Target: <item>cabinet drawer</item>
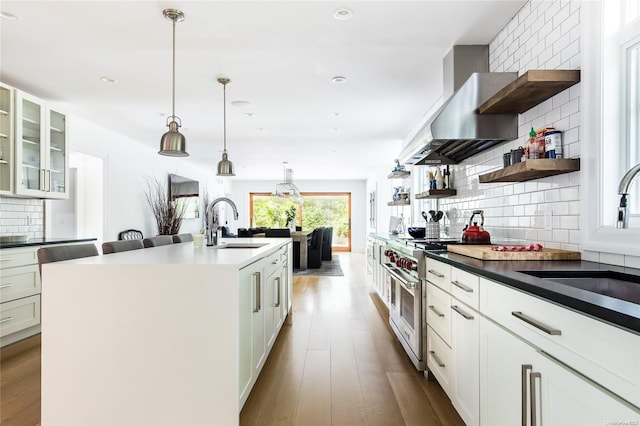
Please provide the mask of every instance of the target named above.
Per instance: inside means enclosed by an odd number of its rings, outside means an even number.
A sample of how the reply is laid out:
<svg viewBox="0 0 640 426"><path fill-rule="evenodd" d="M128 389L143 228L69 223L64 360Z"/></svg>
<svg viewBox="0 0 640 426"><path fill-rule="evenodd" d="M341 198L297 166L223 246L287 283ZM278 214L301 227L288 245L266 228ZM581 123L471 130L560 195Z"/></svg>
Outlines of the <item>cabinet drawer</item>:
<svg viewBox="0 0 640 426"><path fill-rule="evenodd" d="M5 302L40 293L40 281L38 265L29 265L20 267L0 269L0 303Z"/></svg>
<svg viewBox="0 0 640 426"><path fill-rule="evenodd" d="M31 296L7 302L0 304L0 338L12 333L40 324L40 295Z"/></svg>
<svg viewBox="0 0 640 426"><path fill-rule="evenodd" d="M451 295L445 292L431 283L427 283L427 323L444 341L447 345L451 346Z"/></svg>
<svg viewBox="0 0 640 426"><path fill-rule="evenodd" d="M428 281L436 285L446 291L451 293L451 266L445 263L427 257L426 262L426 270L427 268L426 276Z"/></svg>
<svg viewBox="0 0 640 426"><path fill-rule="evenodd" d="M453 366L451 362L452 358L451 348L428 326L427 329L427 365L429 370L434 375L445 392L450 396L451 388L451 384L452 370Z"/></svg>
<svg viewBox="0 0 640 426"><path fill-rule="evenodd" d="M482 278L481 312L512 332L594 381L640 408L640 336L634 334L569 309L519 291L504 285Z"/></svg>
<svg viewBox="0 0 640 426"><path fill-rule="evenodd" d="M280 251L272 254L266 257L266 260L264 272L265 276L268 276L278 269L282 267L282 260Z"/></svg>
<svg viewBox="0 0 640 426"><path fill-rule="evenodd" d="M30 265L38 263L36 252L37 252L37 247L28 247L30 248L0 249L0 269Z"/></svg>
<svg viewBox="0 0 640 426"><path fill-rule="evenodd" d="M479 277L468 272L452 267L451 270L451 294L459 300L477 310L479 307Z"/></svg>

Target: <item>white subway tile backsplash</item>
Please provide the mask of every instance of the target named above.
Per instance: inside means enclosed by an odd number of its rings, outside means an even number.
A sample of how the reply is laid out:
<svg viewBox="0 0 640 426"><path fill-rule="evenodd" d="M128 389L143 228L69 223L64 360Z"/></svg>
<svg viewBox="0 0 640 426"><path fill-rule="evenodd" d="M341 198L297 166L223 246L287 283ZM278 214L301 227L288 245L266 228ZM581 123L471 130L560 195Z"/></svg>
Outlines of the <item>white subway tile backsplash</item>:
<svg viewBox="0 0 640 426"><path fill-rule="evenodd" d="M592 251L584 250L581 255L581 259L587 261L596 262L600 262L600 254L601 253Z"/></svg>
<svg viewBox="0 0 640 426"><path fill-rule="evenodd" d="M568 229L575 230L579 229L579 217L577 216L560 216L560 228L568 230Z"/></svg>
<svg viewBox="0 0 640 426"><path fill-rule="evenodd" d="M7 197L2 196L0 199L0 234L7 235L25 234L30 238L42 238L44 235L44 201L36 199L27 199ZM31 217L32 225L28 224L28 217Z"/></svg>
<svg viewBox="0 0 640 426"><path fill-rule="evenodd" d="M621 266L625 266L625 256L621 254L606 253L602 252L601 251L599 258L599 262L609 264Z"/></svg>

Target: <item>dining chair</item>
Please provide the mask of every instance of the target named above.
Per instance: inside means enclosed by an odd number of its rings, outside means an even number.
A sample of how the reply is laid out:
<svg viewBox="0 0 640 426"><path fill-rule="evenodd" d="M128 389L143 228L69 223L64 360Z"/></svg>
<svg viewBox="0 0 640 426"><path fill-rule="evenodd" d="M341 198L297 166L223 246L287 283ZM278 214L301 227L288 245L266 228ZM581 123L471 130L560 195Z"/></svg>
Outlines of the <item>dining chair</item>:
<svg viewBox="0 0 640 426"><path fill-rule="evenodd" d="M172 235L173 243L180 243L189 242L193 241L193 235L190 233L185 233L181 234Z"/></svg>
<svg viewBox="0 0 640 426"><path fill-rule="evenodd" d="M99 255L97 248L94 243L89 243L85 244L73 244L38 248L37 255L40 272L42 271L42 265L48 263L62 261Z"/></svg>
<svg viewBox="0 0 640 426"><path fill-rule="evenodd" d="M309 246L307 252L307 268L312 269L316 269L322 267L322 247L323 233L324 229L320 227L315 229L314 228Z"/></svg>
<svg viewBox="0 0 640 426"><path fill-rule="evenodd" d="M139 239L126 239L116 241L106 242L102 244L102 250L103 254L109 254L133 250L140 249L144 248L143 240Z"/></svg>
<svg viewBox="0 0 640 426"><path fill-rule="evenodd" d="M323 233L322 250L322 261L332 261L332 243L333 227L324 227Z"/></svg>
<svg viewBox="0 0 640 426"><path fill-rule="evenodd" d="M161 246L173 244L173 237L170 235L159 235L159 236L147 238L143 239L143 244L145 248Z"/></svg>
<svg viewBox="0 0 640 426"><path fill-rule="evenodd" d="M129 229L124 231L123 231L118 234L118 240L126 240L137 239L141 240L143 239L143 235L141 231L133 229Z"/></svg>

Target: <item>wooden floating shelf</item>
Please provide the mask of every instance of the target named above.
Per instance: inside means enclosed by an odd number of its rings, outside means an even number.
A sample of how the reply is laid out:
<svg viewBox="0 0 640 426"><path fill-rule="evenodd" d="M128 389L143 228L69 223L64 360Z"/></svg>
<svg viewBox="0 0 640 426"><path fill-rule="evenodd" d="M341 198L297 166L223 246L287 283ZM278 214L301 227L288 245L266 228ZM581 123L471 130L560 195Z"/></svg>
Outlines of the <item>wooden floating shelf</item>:
<svg viewBox="0 0 640 426"><path fill-rule="evenodd" d="M498 92L478 108L480 114L495 114L522 113L532 108L542 102L574 85L580 81L580 70L529 70L521 76Z"/></svg>
<svg viewBox="0 0 640 426"><path fill-rule="evenodd" d="M441 190L430 190L415 194L415 199L435 199L454 196L458 193L455 189L443 189Z"/></svg>
<svg viewBox="0 0 640 426"><path fill-rule="evenodd" d="M507 167L503 169L478 176L480 183L505 182L522 182L545 177L572 172L580 170L580 159L536 159L532 160L527 160Z"/></svg>
<svg viewBox="0 0 640 426"><path fill-rule="evenodd" d="M410 172L408 171L394 171L388 175L388 179L404 179L409 177L410 176Z"/></svg>
<svg viewBox="0 0 640 426"><path fill-rule="evenodd" d="M388 202L388 206L403 206L410 205L410 201L390 201L392 202Z"/></svg>

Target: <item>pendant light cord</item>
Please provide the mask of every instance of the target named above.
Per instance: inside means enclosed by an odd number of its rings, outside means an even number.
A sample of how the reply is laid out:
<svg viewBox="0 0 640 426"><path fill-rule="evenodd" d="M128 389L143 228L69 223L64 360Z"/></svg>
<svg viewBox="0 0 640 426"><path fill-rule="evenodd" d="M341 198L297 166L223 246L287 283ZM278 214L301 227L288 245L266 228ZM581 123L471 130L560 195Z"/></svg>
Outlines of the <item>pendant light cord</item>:
<svg viewBox="0 0 640 426"><path fill-rule="evenodd" d="M227 82L223 83L223 136L224 148L224 152L226 152L226 83Z"/></svg>
<svg viewBox="0 0 640 426"><path fill-rule="evenodd" d="M176 64L175 58L175 54L176 48L175 50L176 41L175 43L176 25L176 17L172 18L173 26L173 45L172 68L172 116L175 120L175 62Z"/></svg>

